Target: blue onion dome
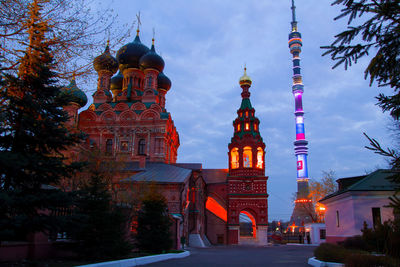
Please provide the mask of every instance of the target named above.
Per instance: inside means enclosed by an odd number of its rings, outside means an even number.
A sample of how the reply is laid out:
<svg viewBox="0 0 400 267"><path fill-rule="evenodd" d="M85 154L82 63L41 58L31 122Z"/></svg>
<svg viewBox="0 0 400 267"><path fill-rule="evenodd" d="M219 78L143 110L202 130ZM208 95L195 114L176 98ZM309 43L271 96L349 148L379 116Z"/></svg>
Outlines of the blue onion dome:
<svg viewBox="0 0 400 267"><path fill-rule="evenodd" d="M152 45L150 51L141 57L139 62L142 69L155 69L161 72L163 71L165 64L165 63L161 56L156 53L154 43L154 37L152 40Z"/></svg>
<svg viewBox="0 0 400 267"><path fill-rule="evenodd" d="M61 91L61 95L67 96L71 99L70 102L78 104L80 107L84 107L87 104L88 100L86 95L82 90L77 87L76 82L74 77L73 77L69 85L65 87L63 87Z"/></svg>
<svg viewBox="0 0 400 267"><path fill-rule="evenodd" d="M108 39L107 44L105 50L102 54L96 57L93 62L94 69L98 72L102 71L100 70L105 70L110 71L113 75L118 69L118 63L116 59L111 55L109 45L109 41Z"/></svg>
<svg viewBox="0 0 400 267"><path fill-rule="evenodd" d="M158 89L163 89L168 91L171 87L171 80L162 72L161 71L158 75L157 80L158 85Z"/></svg>
<svg viewBox="0 0 400 267"><path fill-rule="evenodd" d="M148 52L149 52L149 48L141 43L140 39L138 34L137 33L136 37L133 42L127 44L123 46L118 50L117 54L117 58L118 62L120 65L119 67L121 71L127 68L139 68L139 61L142 56Z"/></svg>
<svg viewBox="0 0 400 267"><path fill-rule="evenodd" d="M123 78L124 78L120 70L118 73L118 74L112 77L110 83L110 87L111 91L118 90L122 90L123 82Z"/></svg>

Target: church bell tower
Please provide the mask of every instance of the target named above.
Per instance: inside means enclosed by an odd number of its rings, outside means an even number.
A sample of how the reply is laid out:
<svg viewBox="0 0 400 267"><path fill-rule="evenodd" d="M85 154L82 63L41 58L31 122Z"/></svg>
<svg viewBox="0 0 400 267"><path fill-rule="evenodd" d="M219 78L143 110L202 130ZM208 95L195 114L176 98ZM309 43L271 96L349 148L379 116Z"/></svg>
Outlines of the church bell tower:
<svg viewBox="0 0 400 267"><path fill-rule="evenodd" d="M250 99L250 94L249 89L252 82L244 67L244 73L239 82L242 89L242 100L241 105L237 112L237 118L233 121L234 134L228 147L229 164L228 185L228 244L234 244L243 243L240 233L240 225L239 220L240 216L246 215L252 221L252 237L245 240L262 245L267 244L268 210L267 178L265 175L265 145L259 131L259 120L255 115L255 110L252 106Z"/></svg>

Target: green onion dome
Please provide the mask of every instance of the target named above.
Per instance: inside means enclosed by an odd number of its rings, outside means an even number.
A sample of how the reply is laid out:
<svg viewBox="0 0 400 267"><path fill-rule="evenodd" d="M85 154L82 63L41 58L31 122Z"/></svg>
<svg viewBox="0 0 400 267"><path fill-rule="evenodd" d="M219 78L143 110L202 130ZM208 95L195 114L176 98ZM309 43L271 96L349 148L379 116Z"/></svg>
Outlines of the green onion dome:
<svg viewBox="0 0 400 267"><path fill-rule="evenodd" d="M165 64L165 63L161 56L156 53L154 43L154 38L152 41L152 45L150 51L141 57L139 62L142 69L150 69L148 68L159 70L157 71L162 72L164 68Z"/></svg>
<svg viewBox="0 0 400 267"><path fill-rule="evenodd" d="M84 107L87 104L88 100L86 95L82 90L77 87L75 79L73 77L69 85L65 87L62 88L61 93L62 96L67 96L70 98L70 102L78 104L80 107Z"/></svg>
<svg viewBox="0 0 400 267"><path fill-rule="evenodd" d="M168 91L171 87L171 80L162 72L161 71L158 75L157 80L158 85L158 89L163 89Z"/></svg>
<svg viewBox="0 0 400 267"><path fill-rule="evenodd" d="M149 48L141 43L139 36L140 35L137 35L133 42L127 44L123 46L118 50L117 54L117 58L119 65L120 63L119 67L121 71L127 68L139 68L139 61L142 56L148 52L149 52Z"/></svg>
<svg viewBox="0 0 400 267"><path fill-rule="evenodd" d="M118 61L111 55L109 45L109 41L107 41L107 45L104 52L100 55L95 58L93 62L94 69L98 72L102 71L100 70L105 70L110 71L113 75L118 69Z"/></svg>
<svg viewBox="0 0 400 267"><path fill-rule="evenodd" d="M120 70L117 75L116 75L111 78L110 87L111 91L118 90L122 90L123 82L123 78L124 78Z"/></svg>

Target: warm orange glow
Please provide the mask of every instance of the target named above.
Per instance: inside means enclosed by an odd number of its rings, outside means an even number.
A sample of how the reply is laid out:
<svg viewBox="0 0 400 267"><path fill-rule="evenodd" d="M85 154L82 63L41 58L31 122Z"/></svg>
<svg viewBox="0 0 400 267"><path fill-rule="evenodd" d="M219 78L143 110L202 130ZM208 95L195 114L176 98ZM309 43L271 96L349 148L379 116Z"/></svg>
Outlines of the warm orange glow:
<svg viewBox="0 0 400 267"><path fill-rule="evenodd" d="M308 199L298 199L294 201L296 202L294 203L303 203L312 202L312 200Z"/></svg>
<svg viewBox="0 0 400 267"><path fill-rule="evenodd" d="M257 131L257 125L258 124L254 123L254 130Z"/></svg>
<svg viewBox="0 0 400 267"><path fill-rule="evenodd" d="M206 209L224 221L227 222L227 213L226 209L221 206L216 200L211 197L208 197L206 203Z"/></svg>
<svg viewBox="0 0 400 267"><path fill-rule="evenodd" d="M239 157L238 148L233 148L231 152L231 168L234 169L238 168L239 166Z"/></svg>
<svg viewBox="0 0 400 267"><path fill-rule="evenodd" d="M251 147L247 146L245 148L244 146L243 153L243 166L246 168L251 168L252 166L252 152Z"/></svg>
<svg viewBox="0 0 400 267"><path fill-rule="evenodd" d="M321 211L325 211L327 209L324 207L319 207L320 212Z"/></svg>
<svg viewBox="0 0 400 267"><path fill-rule="evenodd" d="M240 212L248 216L252 222L253 233L253 237L256 238L256 223L255 219L249 212L245 211L242 211Z"/></svg>
<svg viewBox="0 0 400 267"><path fill-rule="evenodd" d="M248 117L248 111L246 111L245 115L246 113L246 117Z"/></svg>
<svg viewBox="0 0 400 267"><path fill-rule="evenodd" d="M249 130L249 123L245 123L245 130Z"/></svg>
<svg viewBox="0 0 400 267"><path fill-rule="evenodd" d="M261 147L258 147L257 150L257 168L258 168L262 169L263 167L263 151Z"/></svg>
<svg viewBox="0 0 400 267"><path fill-rule="evenodd" d="M238 124L237 127L237 131L240 131L240 124Z"/></svg>

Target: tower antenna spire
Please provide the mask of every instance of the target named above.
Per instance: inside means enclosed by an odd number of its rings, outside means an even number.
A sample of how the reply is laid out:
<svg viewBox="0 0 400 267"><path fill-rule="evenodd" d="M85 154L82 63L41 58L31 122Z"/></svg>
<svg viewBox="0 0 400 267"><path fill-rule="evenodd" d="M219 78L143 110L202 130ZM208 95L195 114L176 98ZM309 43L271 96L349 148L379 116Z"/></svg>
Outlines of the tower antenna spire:
<svg viewBox="0 0 400 267"><path fill-rule="evenodd" d="M292 28L292 32L298 31L297 30L297 24L295 11L296 7L294 4L294 0L292 0L292 7L291 5L292 13L292 20L291 24Z"/></svg>

